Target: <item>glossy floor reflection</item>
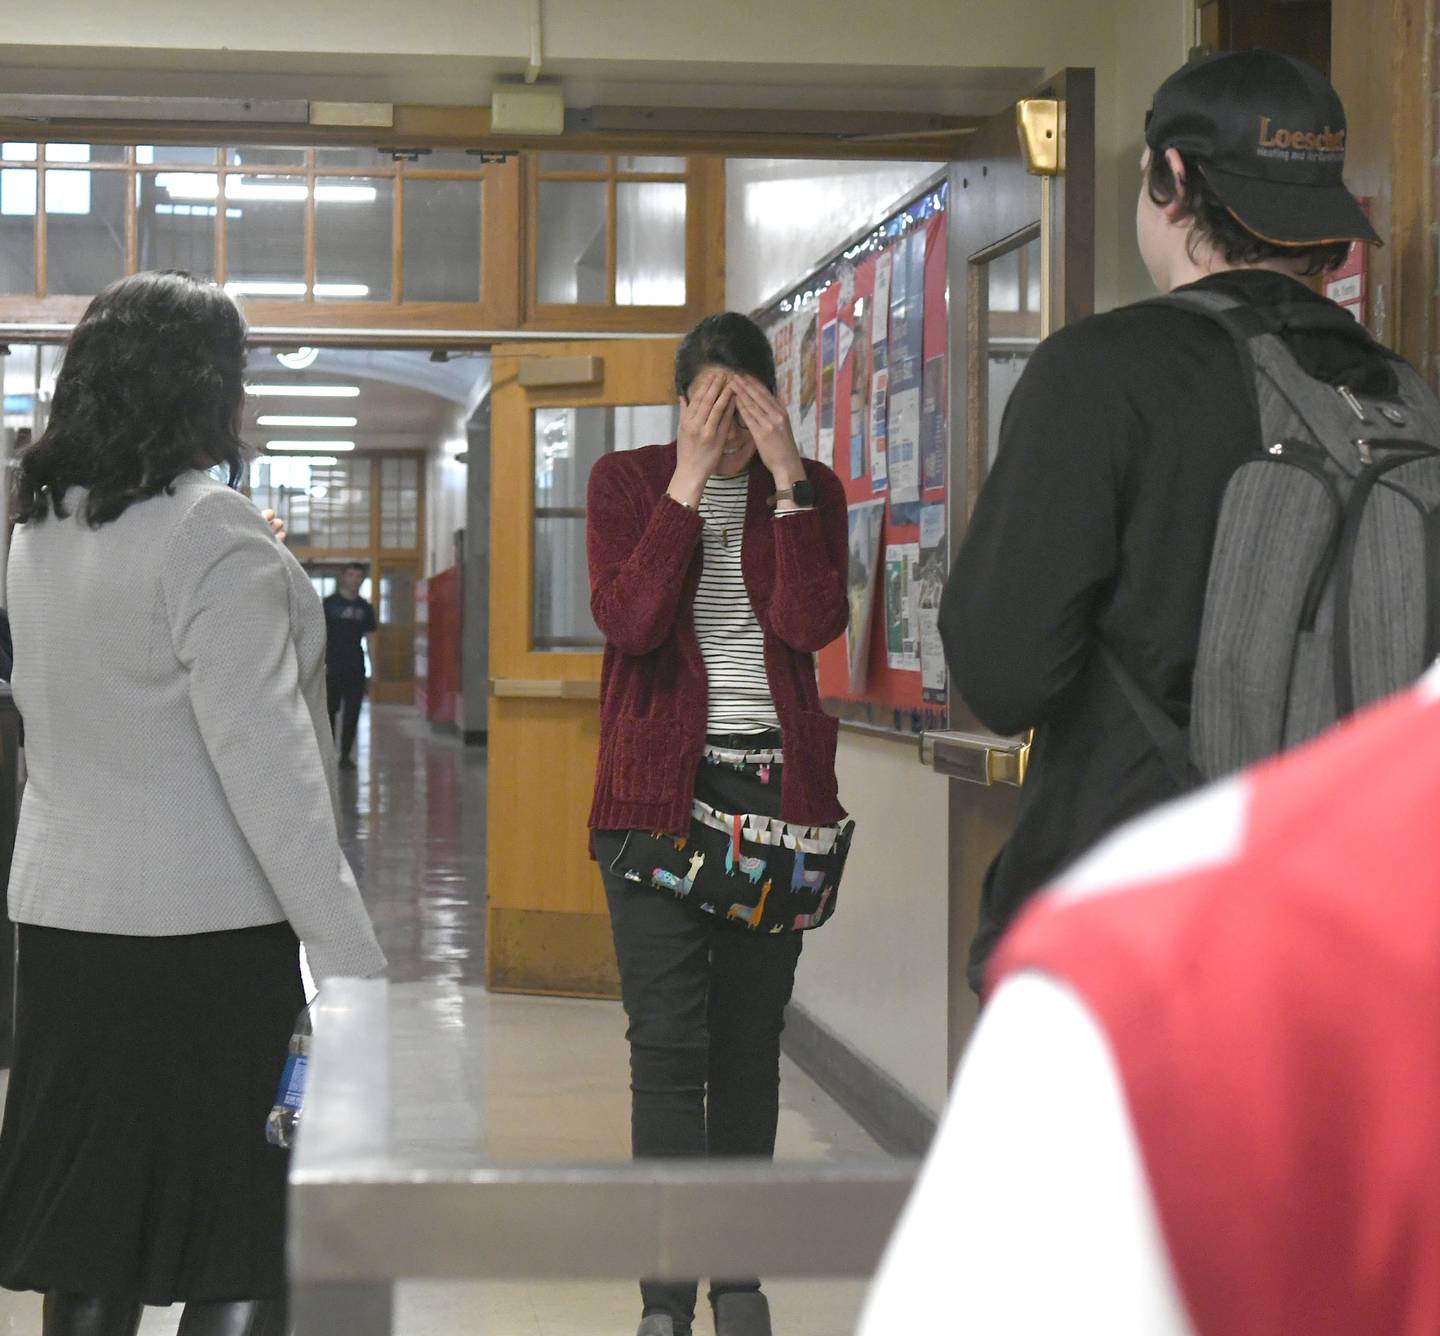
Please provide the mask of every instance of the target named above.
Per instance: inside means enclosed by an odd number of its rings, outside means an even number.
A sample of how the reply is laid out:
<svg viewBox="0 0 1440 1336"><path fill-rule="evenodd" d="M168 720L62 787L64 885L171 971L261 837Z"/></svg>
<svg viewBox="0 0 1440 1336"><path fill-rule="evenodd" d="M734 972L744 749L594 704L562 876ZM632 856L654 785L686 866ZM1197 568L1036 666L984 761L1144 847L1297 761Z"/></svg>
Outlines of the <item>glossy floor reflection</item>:
<svg viewBox="0 0 1440 1336"><path fill-rule="evenodd" d="M437 1150L480 1144L498 1160L608 1160L628 1157L629 1093L623 1014L616 1003L492 995L483 990L485 752L430 731L408 707L366 707L357 751L358 769L342 776L342 838L391 963L393 1060L404 1094L391 1114L402 1140ZM639 1298L630 1279L606 1282L404 1283L397 1287L396 1336L634 1336ZM784 1159L873 1158L883 1153L807 1076L786 1061L777 1154ZM845 1336L854 1330L864 1292L863 1282L767 1282L778 1336ZM0 1292L0 1336L41 1336L39 1297ZM180 1308L147 1310L140 1336L174 1336L180 1317ZM704 1304L694 1332L712 1331Z"/></svg>

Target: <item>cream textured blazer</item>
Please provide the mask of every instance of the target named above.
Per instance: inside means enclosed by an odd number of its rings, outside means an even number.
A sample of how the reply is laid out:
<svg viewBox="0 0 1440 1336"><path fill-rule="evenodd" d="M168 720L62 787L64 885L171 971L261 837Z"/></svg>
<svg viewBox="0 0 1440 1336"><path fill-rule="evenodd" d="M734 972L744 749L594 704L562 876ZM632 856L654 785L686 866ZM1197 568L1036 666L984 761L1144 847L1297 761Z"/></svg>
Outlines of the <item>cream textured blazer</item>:
<svg viewBox="0 0 1440 1336"><path fill-rule="evenodd" d="M9 910L16 922L100 933L165 936L258 926L288 919L303 942L315 977L374 975L385 962L338 839L333 748L325 701L325 624L319 599L297 560L278 543L252 503L204 472L182 474L173 492L131 506L118 520L93 530L80 518L81 489L67 494L68 517L19 525L10 552L7 588L17 659L12 688L25 724L28 772L9 887Z"/></svg>

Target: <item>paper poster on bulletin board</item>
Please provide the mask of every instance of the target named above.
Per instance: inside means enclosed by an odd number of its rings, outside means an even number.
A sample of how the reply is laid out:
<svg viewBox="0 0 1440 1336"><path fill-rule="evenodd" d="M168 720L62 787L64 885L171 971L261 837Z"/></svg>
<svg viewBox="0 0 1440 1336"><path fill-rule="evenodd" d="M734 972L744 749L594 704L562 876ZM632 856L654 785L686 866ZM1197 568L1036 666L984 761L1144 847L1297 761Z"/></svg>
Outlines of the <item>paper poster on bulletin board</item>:
<svg viewBox="0 0 1440 1336"><path fill-rule="evenodd" d="M942 181L899 210L878 229L848 245L835 261L803 279L792 295L756 315L775 343L782 401L788 403L803 453L823 458L841 479L850 509L850 622L847 633L817 656L820 693L828 710L846 720L906 735L946 727L946 678L938 630L939 596L947 569L946 523L949 446L946 191ZM784 365L792 365L798 384L787 394ZM819 292L807 305L799 298Z"/></svg>

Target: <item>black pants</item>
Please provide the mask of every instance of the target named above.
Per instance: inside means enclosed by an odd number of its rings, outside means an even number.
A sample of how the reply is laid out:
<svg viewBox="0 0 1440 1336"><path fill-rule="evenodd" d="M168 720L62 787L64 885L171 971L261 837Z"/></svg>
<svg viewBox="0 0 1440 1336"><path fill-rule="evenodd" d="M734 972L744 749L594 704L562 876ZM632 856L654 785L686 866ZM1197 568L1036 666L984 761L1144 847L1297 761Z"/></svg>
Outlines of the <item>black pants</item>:
<svg viewBox="0 0 1440 1336"><path fill-rule="evenodd" d="M353 753L362 703L366 692L367 683L364 675L342 674L328 674L327 679L327 704L333 737L335 729L335 720L337 713L342 714L340 738L341 758L350 759Z"/></svg>
<svg viewBox="0 0 1440 1336"><path fill-rule="evenodd" d="M632 1099L632 1151L637 1158L689 1156L773 1157L778 1116L780 1038L802 943L802 933L756 934L737 924L721 921L661 890L631 882L608 870L623 844L624 832L595 832L595 850L602 872L618 959L631 1055ZM677 1336L690 1331L697 1294L697 1282L645 1280L640 1283L645 1314L659 1313L673 1316ZM778 782L770 793L747 793L743 809L778 815ZM711 1279L710 1301L727 1292L760 1289L758 1279ZM715 801L714 784L701 783L708 801ZM740 777L724 776L728 790Z"/></svg>

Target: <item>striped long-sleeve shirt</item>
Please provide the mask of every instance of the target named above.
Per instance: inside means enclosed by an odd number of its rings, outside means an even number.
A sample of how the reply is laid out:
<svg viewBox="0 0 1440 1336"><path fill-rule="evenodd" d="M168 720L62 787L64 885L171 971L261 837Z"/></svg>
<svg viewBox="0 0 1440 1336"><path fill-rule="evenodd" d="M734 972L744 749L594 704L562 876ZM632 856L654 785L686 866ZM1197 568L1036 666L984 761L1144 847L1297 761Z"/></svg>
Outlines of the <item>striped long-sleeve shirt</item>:
<svg viewBox="0 0 1440 1336"><path fill-rule="evenodd" d="M694 625L709 678L708 733L756 732L779 727L765 667L763 632L752 607L743 580L741 561L749 478L744 473L734 478L712 477L707 483L699 505L703 521L703 571L694 604Z"/></svg>

